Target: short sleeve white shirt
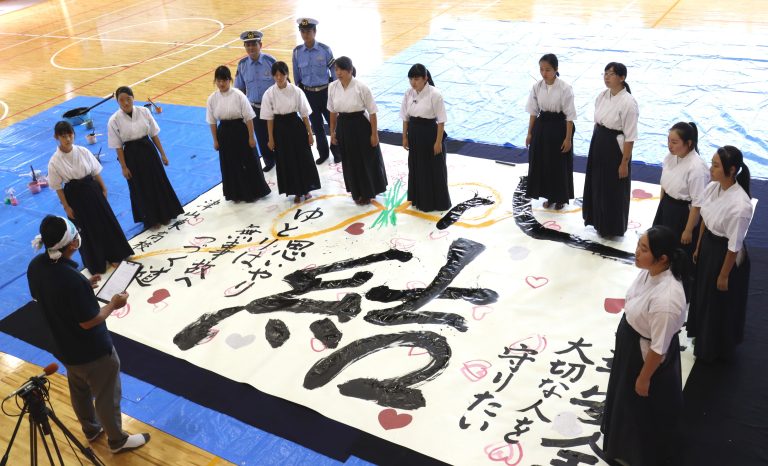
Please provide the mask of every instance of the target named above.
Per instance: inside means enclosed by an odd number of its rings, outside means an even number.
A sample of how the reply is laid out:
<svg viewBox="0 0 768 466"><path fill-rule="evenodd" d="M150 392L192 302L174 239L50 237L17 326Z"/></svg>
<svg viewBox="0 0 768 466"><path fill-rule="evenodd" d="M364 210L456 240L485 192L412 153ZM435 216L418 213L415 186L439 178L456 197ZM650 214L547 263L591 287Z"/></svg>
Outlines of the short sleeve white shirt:
<svg viewBox="0 0 768 466"><path fill-rule="evenodd" d="M735 183L726 190L722 190L719 182L710 182L705 189L700 202L701 216L707 227L713 234L728 239L728 249L733 252L740 252L753 214L753 207L750 198L739 184Z"/></svg>
<svg viewBox="0 0 768 466"><path fill-rule="evenodd" d="M210 124L215 124L221 120L228 120L241 119L245 122L251 120L255 117L255 113L246 96L238 89L231 86L229 90L223 93L218 90L209 96L206 107L206 121Z"/></svg>
<svg viewBox="0 0 768 466"><path fill-rule="evenodd" d="M637 140L638 130L639 109L636 101L632 95L624 89L615 95L611 95L611 89L607 89L598 95L595 105L595 112L594 119L595 123L600 124L608 128L624 132L617 136L617 141L620 147L623 147L624 142L632 142Z"/></svg>
<svg viewBox="0 0 768 466"><path fill-rule="evenodd" d="M378 108L370 90L365 84L353 77L345 90L340 80L336 80L329 85L327 108L332 113L351 113L365 111L370 115L378 112Z"/></svg>
<svg viewBox="0 0 768 466"><path fill-rule="evenodd" d="M660 184L666 194L676 199L686 201L693 201L699 199L710 180L709 170L705 162L696 151L691 151L684 157L679 157L671 153L666 156L663 162L663 167Z"/></svg>
<svg viewBox="0 0 768 466"><path fill-rule="evenodd" d="M307 116L311 113L311 109L307 99L303 91L291 83L287 83L286 88L280 89L276 84L267 89L262 98L261 105L260 118L264 120L273 120L275 115L284 115L298 112L302 118Z"/></svg>
<svg viewBox="0 0 768 466"><path fill-rule="evenodd" d="M418 117L432 120L435 119L439 123L446 123L447 117L444 102L442 95L438 89L428 84L419 93L411 87L406 91L401 105L400 114L401 120L406 121L411 117Z"/></svg>
<svg viewBox="0 0 768 466"><path fill-rule="evenodd" d="M536 83L531 89L526 107L526 112L533 116L537 116L543 111L559 113L560 112L564 113L567 121L575 121L577 116L575 106L572 86L557 77L552 85L547 85L543 79Z"/></svg>
<svg viewBox="0 0 768 466"><path fill-rule="evenodd" d="M74 145L71 152L65 153L58 149L51 158L48 165L48 180L50 188L56 190L62 189L63 185L71 180L81 179L89 175L94 176L100 174L102 170L102 166L96 158L88 149L81 146Z"/></svg>
<svg viewBox="0 0 768 466"><path fill-rule="evenodd" d="M125 113L122 109L118 109L110 118L108 122L108 146L113 149L122 148L124 143L142 138L148 136L151 138L155 136L159 133L160 129L148 108L138 106L134 106L131 116Z"/></svg>

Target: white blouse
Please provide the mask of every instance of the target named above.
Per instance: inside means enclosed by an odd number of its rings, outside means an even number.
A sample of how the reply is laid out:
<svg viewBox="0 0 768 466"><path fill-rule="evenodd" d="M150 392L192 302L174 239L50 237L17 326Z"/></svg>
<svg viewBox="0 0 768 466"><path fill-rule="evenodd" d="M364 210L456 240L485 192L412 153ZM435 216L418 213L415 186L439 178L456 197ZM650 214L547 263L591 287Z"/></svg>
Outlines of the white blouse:
<svg viewBox="0 0 768 466"><path fill-rule="evenodd" d="M700 198L710 180L709 170L706 163L695 150L690 152L684 157L679 157L671 153L666 156L663 162L663 167L660 184L666 194L675 199L686 201L692 201Z"/></svg>
<svg viewBox="0 0 768 466"><path fill-rule="evenodd" d="M686 317L686 302L684 290L681 282L675 278L670 270L666 270L655 276L651 276L649 270L641 270L627 292L625 303L625 314L628 322L642 337L639 342L644 361L649 348L658 354L665 355L675 334L681 329Z"/></svg>
<svg viewBox="0 0 768 466"><path fill-rule="evenodd" d="M124 143L142 138L146 136L153 137L159 133L160 129L152 115L149 109L141 106L134 106L132 115L128 116L122 109L118 109L110 118L108 122L108 147L115 149L122 148Z"/></svg>
<svg viewBox="0 0 768 466"><path fill-rule="evenodd" d="M245 122L251 120L255 117L255 113L246 96L238 89L234 87L230 87L228 91L223 93L219 91L212 93L207 100L206 109L206 121L210 124L215 124L221 120L226 120L241 119Z"/></svg>
<svg viewBox="0 0 768 466"><path fill-rule="evenodd" d="M557 77L552 85L547 85L543 79L536 83L531 90L526 107L526 112L534 116L538 116L542 111L553 112L564 112L567 121L575 121L577 117L572 86Z"/></svg>
<svg viewBox="0 0 768 466"><path fill-rule="evenodd" d="M639 115L639 111L637 103L633 96L624 89L615 95L611 95L611 90L607 89L600 93L596 99L594 119L595 123L600 124L611 129L622 131L624 133L617 136L617 142L622 149L625 141L630 142L636 141L638 133L637 127Z"/></svg>
<svg viewBox="0 0 768 466"><path fill-rule="evenodd" d="M368 115L378 113L378 108L370 90L365 84L353 77L345 90L340 80L333 81L329 86L327 106L330 113L347 113L367 111Z"/></svg>
<svg viewBox="0 0 768 466"><path fill-rule="evenodd" d="M303 91L291 83L288 83L284 89L280 89L277 84L273 85L266 90L262 98L261 105L260 118L264 120L273 120L275 115L281 115L295 113L299 113L302 118L306 117L312 112L307 99Z"/></svg>
<svg viewBox="0 0 768 466"><path fill-rule="evenodd" d="M50 188L56 190L62 189L63 185L71 180L81 179L89 175L94 176L100 174L102 170L102 166L93 154L85 147L74 145L72 151L68 153L63 153L60 148L54 153L48 164L48 180Z"/></svg>
<svg viewBox="0 0 768 466"><path fill-rule="evenodd" d="M423 118L432 120L436 119L438 124L447 122L447 117L443 97L439 90L427 83L420 93L410 87L405 93L401 106L400 113L400 117L403 121L407 121L411 116Z"/></svg>
<svg viewBox="0 0 768 466"><path fill-rule="evenodd" d="M701 216L707 227L713 234L728 239L728 249L733 252L740 252L753 214L753 206L749 197L740 185L736 183L726 190L722 190L719 182L711 182L706 187L699 203L698 207L701 207Z"/></svg>

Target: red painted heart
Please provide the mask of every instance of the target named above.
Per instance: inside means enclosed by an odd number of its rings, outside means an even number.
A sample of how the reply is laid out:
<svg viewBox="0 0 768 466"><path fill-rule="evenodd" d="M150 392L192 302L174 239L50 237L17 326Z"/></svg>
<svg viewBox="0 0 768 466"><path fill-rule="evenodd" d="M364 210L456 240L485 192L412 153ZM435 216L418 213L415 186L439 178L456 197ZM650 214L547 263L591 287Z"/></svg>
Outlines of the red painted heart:
<svg viewBox="0 0 768 466"><path fill-rule="evenodd" d="M650 193L642 189L637 188L639 189L634 189L632 192L632 197L636 199L649 199L653 197L653 194Z"/></svg>
<svg viewBox="0 0 768 466"><path fill-rule="evenodd" d="M561 231L562 227L555 221L547 221L542 224L543 227L557 231Z"/></svg>
<svg viewBox="0 0 768 466"><path fill-rule="evenodd" d="M549 279L545 277L527 276L525 279L526 283L532 288L536 289L541 287L545 285L549 282Z"/></svg>
<svg viewBox="0 0 768 466"><path fill-rule="evenodd" d="M154 291L151 297L147 301L148 303L153 304L159 303L166 299L166 298L170 297L170 292L166 289L162 288Z"/></svg>
<svg viewBox="0 0 768 466"><path fill-rule="evenodd" d="M616 314L620 312L624 307L625 303L625 299L613 298L605 298L604 303L604 310L609 313Z"/></svg>
<svg viewBox="0 0 768 466"><path fill-rule="evenodd" d="M411 415L406 413L398 414L395 409L388 408L381 411L378 416L379 423L383 428L387 430L403 428L411 423L413 419Z"/></svg>
<svg viewBox="0 0 768 466"><path fill-rule="evenodd" d="M345 230L348 233L352 235L359 235L364 233L364 229L363 228L365 224L360 222L356 222L348 226Z"/></svg>

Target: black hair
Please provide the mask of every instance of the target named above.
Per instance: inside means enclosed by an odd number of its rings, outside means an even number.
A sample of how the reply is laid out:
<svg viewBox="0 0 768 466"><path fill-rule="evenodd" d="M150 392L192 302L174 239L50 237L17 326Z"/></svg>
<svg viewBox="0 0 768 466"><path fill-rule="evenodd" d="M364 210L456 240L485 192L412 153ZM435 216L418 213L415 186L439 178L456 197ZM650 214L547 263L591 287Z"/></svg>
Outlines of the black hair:
<svg viewBox="0 0 768 466"><path fill-rule="evenodd" d="M604 69L605 72L612 71L618 76L626 79L627 73L627 68L624 64L616 62L609 62ZM622 81L625 89L626 89L628 93L631 93L630 87L626 81Z"/></svg>
<svg viewBox="0 0 768 466"><path fill-rule="evenodd" d="M662 225L656 225L646 231L650 250L654 258L658 260L663 256L667 256L670 270L676 279L686 282L690 278L691 265L689 257L680 246L679 236L674 233L669 227Z"/></svg>
<svg viewBox="0 0 768 466"><path fill-rule="evenodd" d="M340 56L342 57L337 58L335 62L335 66L340 69L343 70L352 72L354 69L351 58L344 56Z"/></svg>
<svg viewBox="0 0 768 466"><path fill-rule="evenodd" d="M727 145L717 149L717 154L719 155L722 168L726 176L731 176L731 168L735 168L734 172L736 180L749 197L751 198L749 186L750 184L750 172L747 166L744 162L742 152L734 146Z"/></svg>
<svg viewBox="0 0 768 466"><path fill-rule="evenodd" d="M698 132L697 127L694 122L678 122L671 127L669 131L675 131L684 143L689 143L689 148L698 152Z"/></svg>
<svg viewBox="0 0 768 466"><path fill-rule="evenodd" d="M54 132L55 136L59 136L63 135L74 134L74 129L70 122L62 120L62 121L57 122L54 128Z"/></svg>
<svg viewBox="0 0 768 466"><path fill-rule="evenodd" d="M131 88L127 86L119 86L115 92L115 99L118 99L120 95L124 93L130 95L128 96L134 97L134 94Z"/></svg>
<svg viewBox="0 0 768 466"><path fill-rule="evenodd" d="M230 69L225 65L221 65L216 68L214 75L214 84L216 80L227 80L232 81L232 75Z"/></svg>
<svg viewBox="0 0 768 466"><path fill-rule="evenodd" d="M289 76L289 71L288 67L286 63L282 61L277 61L272 65L271 70L271 75L274 76L279 72L283 74L284 75Z"/></svg>
<svg viewBox="0 0 768 466"><path fill-rule="evenodd" d="M556 76L560 77L560 75L558 71L558 60L555 54L549 53L544 55L540 58L539 63L544 62L548 63L556 72Z"/></svg>
<svg viewBox="0 0 768 466"><path fill-rule="evenodd" d="M412 66L409 71L407 76L410 80L410 78L421 77L426 79L428 84L432 86L435 85L430 72L428 70L423 64L417 63Z"/></svg>
<svg viewBox="0 0 768 466"><path fill-rule="evenodd" d="M39 226L39 232L46 248L51 248L62 239L67 229L67 224L62 218L52 215L46 215Z"/></svg>

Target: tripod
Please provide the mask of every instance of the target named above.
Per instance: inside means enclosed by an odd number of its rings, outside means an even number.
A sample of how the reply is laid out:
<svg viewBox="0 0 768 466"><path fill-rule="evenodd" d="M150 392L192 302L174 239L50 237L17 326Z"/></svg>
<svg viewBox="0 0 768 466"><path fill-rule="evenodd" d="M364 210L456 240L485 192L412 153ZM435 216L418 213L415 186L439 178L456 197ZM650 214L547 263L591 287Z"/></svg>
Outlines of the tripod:
<svg viewBox="0 0 768 466"><path fill-rule="evenodd" d="M46 404L48 397L47 379L43 377L33 377L18 391L17 396L23 399L24 403L20 414L6 451L0 462L0 466L5 466L15 439L25 415L29 415L30 435L30 466L36 466L38 458L38 435L51 466L55 466L53 452L57 455L59 465L64 466L64 462L55 437L49 421L53 422L59 428L70 445L74 444L84 456L97 466L104 466L103 462L96 456L92 449L81 444L73 434L65 427L52 410ZM50 437L53 453L46 438Z"/></svg>

